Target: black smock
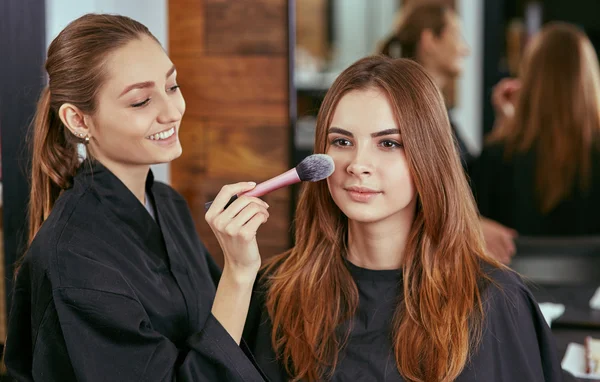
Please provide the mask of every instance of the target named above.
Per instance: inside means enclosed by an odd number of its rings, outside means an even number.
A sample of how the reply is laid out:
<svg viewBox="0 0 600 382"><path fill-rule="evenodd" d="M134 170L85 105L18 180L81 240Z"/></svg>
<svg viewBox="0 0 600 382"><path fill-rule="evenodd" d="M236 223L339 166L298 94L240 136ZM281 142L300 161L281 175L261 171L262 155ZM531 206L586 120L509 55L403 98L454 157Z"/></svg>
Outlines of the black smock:
<svg viewBox="0 0 600 382"><path fill-rule="evenodd" d="M139 201L119 179L99 163L84 162L74 180L74 186L62 194L27 252L17 277L9 322L5 361L10 375L19 381L263 381L262 377L246 355L210 312L220 271L198 238L186 201L169 186L154 181L150 172L146 185L147 194L152 197L156 208L156 222Z"/></svg>
<svg viewBox="0 0 600 382"><path fill-rule="evenodd" d="M589 189L585 191L579 189L577 179L571 194L562 200L549 213L542 213L536 186L537 161L535 151L516 154L508 161L505 157L505 147L503 143L493 143L485 146L479 158L474 162L470 171L471 183L480 213L484 216L516 230L520 235L533 236L577 236L600 235L600 166L600 150L593 150L591 154L591 167Z"/></svg>
<svg viewBox="0 0 600 382"><path fill-rule="evenodd" d="M485 316L482 341L479 348L456 381L461 382L483 381L488 382L548 382L563 381L562 373L551 332L530 292L516 275L507 271L490 270L490 274L497 285L490 283L483 292ZM359 291L359 307L353 320L351 332L347 345L342 351L339 363L333 375L332 381L370 382L375 381L397 382L404 381L397 369L392 347L391 334L391 325L395 306L400 296L402 275L397 270L368 270L346 262ZM272 324L264 308L264 290L258 281L244 335L262 370L272 382L287 381L289 377L282 366L278 364L270 340Z"/></svg>

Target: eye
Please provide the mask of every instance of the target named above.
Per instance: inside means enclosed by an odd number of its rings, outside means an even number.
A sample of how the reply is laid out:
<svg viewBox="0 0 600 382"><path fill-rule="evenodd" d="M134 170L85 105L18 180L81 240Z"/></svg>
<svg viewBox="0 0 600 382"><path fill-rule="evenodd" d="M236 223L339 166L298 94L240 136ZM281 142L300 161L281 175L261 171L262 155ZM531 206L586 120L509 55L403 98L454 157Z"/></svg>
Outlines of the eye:
<svg viewBox="0 0 600 382"><path fill-rule="evenodd" d="M150 98L147 98L147 99L141 102L137 103L131 105L132 107L137 108L145 106L150 102Z"/></svg>
<svg viewBox="0 0 600 382"><path fill-rule="evenodd" d="M334 146L338 146L342 147L351 146L352 144L349 140L342 138L335 138L329 143Z"/></svg>
<svg viewBox="0 0 600 382"><path fill-rule="evenodd" d="M180 87L179 85L175 85L171 87L170 86L169 91L174 92L176 92Z"/></svg>
<svg viewBox="0 0 600 382"><path fill-rule="evenodd" d="M400 148L404 147L403 146L401 143L391 140L382 140L380 143L381 146L387 149Z"/></svg>

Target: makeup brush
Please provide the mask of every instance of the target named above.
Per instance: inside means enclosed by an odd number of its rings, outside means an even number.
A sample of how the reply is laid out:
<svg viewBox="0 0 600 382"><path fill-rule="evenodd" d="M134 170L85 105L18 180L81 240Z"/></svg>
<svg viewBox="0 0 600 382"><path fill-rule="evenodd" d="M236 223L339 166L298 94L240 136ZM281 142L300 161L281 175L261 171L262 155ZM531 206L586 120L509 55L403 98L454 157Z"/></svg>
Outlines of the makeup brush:
<svg viewBox="0 0 600 382"><path fill-rule="evenodd" d="M256 197L260 197L280 188L303 181L309 181L314 182L322 180L330 176L334 170L334 162L330 156L323 154L314 154L307 157L303 160L295 167L277 176L259 184L253 189L242 194L233 196L225 206L226 208L240 196L245 195ZM213 202L205 202L205 209L209 208Z"/></svg>

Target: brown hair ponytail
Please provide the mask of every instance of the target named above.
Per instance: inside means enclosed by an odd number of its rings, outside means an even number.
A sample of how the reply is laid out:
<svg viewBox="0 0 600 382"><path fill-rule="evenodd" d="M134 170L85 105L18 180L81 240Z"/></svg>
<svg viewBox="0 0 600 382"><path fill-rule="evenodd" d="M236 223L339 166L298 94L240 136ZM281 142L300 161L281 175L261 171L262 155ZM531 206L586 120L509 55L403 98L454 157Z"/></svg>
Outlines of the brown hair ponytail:
<svg viewBox="0 0 600 382"><path fill-rule="evenodd" d="M42 223L48 216L61 191L69 187L78 165L77 145L74 139L69 139L71 134L67 132L56 112L51 106L51 96L49 88L45 86L38 102L36 114L33 123L33 154L31 174L31 188L29 212L29 243L33 240Z"/></svg>

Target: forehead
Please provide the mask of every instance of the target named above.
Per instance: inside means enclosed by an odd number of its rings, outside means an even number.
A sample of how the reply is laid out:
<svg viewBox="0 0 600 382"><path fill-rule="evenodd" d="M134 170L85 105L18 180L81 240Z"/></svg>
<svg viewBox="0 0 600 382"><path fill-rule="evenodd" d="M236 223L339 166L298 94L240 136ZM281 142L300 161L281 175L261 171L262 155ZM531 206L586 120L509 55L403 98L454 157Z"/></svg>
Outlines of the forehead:
<svg viewBox="0 0 600 382"><path fill-rule="evenodd" d="M335 109L330 127L338 127L353 132L362 132L369 133L398 127L393 109L388 97L382 90L370 88L372 89L350 91L342 96Z"/></svg>
<svg viewBox="0 0 600 382"><path fill-rule="evenodd" d="M172 67L172 63L160 45L153 39L147 36L142 36L138 39L132 40L109 55L105 64L105 67L108 73L106 85L110 87L122 87L139 82L164 80L165 73Z"/></svg>
<svg viewBox="0 0 600 382"><path fill-rule="evenodd" d="M462 28L461 22L457 15L456 14L452 12L448 12L446 15L446 24L444 30L445 32L456 33L461 31L461 26Z"/></svg>

